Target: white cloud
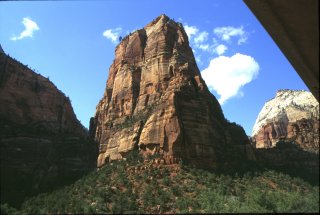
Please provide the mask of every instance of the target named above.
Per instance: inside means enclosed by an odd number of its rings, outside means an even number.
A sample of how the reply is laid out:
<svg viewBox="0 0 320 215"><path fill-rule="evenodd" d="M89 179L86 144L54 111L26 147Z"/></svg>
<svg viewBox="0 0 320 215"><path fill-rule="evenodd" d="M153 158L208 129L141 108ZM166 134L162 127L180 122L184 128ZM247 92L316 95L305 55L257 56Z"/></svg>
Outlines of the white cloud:
<svg viewBox="0 0 320 215"><path fill-rule="evenodd" d="M184 28L187 35L188 35L189 41L191 41L192 36L197 34L198 32L199 31L197 27L193 26L184 25Z"/></svg>
<svg viewBox="0 0 320 215"><path fill-rule="evenodd" d="M200 32L198 28L195 26L190 26L186 24L184 24L184 28L186 33L188 36L190 44L193 48L193 52L196 53L196 52L195 48L204 51L212 51L213 49L213 47L209 44L205 42L208 40L209 33L205 31ZM200 62L199 60L198 62Z"/></svg>
<svg viewBox="0 0 320 215"><path fill-rule="evenodd" d="M25 17L24 19L23 17L22 23L24 26L25 27L24 31L21 32L19 36L14 36L9 39L14 41L22 39L26 37L33 37L33 33L36 31L40 30L40 29L37 24L37 23L30 19L31 18Z"/></svg>
<svg viewBox="0 0 320 215"><path fill-rule="evenodd" d="M115 44L116 44L119 37L122 31L122 28L120 27L113 29L108 29L103 32L103 36L110 40Z"/></svg>
<svg viewBox="0 0 320 215"><path fill-rule="evenodd" d="M240 45L245 42L246 42L248 33L243 30L243 26L237 28L230 26L227 26L223 27L218 27L213 30L214 33L221 39L225 41L230 41L231 37L238 37L238 45Z"/></svg>
<svg viewBox="0 0 320 215"><path fill-rule="evenodd" d="M222 44L218 45L216 48L215 46L215 50L218 55L222 55L224 53L226 53L224 52L228 49L227 46L226 46Z"/></svg>
<svg viewBox="0 0 320 215"><path fill-rule="evenodd" d="M204 51L209 51L212 47L209 46L209 44L198 44L197 47L198 48Z"/></svg>
<svg viewBox="0 0 320 215"><path fill-rule="evenodd" d="M199 45L204 42L207 41L209 33L208 35L208 32L204 31L200 32L199 35L198 33L194 39L195 44Z"/></svg>
<svg viewBox="0 0 320 215"><path fill-rule="evenodd" d="M201 72L203 78L208 86L210 90L215 90L218 94L220 96L219 100L220 104L222 104L232 97L237 96L243 96L243 92L241 92L241 87L250 82L255 78L256 78L259 72L259 64L250 56L245 55L238 53L230 57L220 56L211 60L209 66Z"/></svg>
<svg viewBox="0 0 320 215"><path fill-rule="evenodd" d="M225 54L228 49L227 45L223 43L228 42L229 46L231 40L236 39L239 46L240 45L246 42L248 37L248 33L244 31L243 25L238 28L230 26L220 27L214 29L213 31L215 35L212 38L212 40L209 40L211 36L207 31L200 31L198 27L194 26L190 26L184 23L185 30L189 38L190 44L194 51L200 51L207 52L211 54L215 54L219 56Z"/></svg>

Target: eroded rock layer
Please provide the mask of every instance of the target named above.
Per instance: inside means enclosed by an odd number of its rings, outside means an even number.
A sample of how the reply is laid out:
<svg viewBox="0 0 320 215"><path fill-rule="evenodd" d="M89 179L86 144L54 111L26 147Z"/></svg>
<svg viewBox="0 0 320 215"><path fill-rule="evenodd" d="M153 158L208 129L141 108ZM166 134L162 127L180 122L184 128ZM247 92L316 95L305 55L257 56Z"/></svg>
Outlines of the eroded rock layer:
<svg viewBox="0 0 320 215"><path fill-rule="evenodd" d="M109 70L109 75L104 95L97 106L96 115L91 121L90 132L99 144L98 167L109 161L123 158L130 150L139 149L142 154L159 154L165 163L175 163L181 160L203 167L215 167L220 163L235 160L233 156L228 157L226 148L230 150L230 154L234 153L244 159L251 151L248 139L242 127L229 122L225 119L220 106L216 99L209 91L199 72L191 49L189 45L188 38L181 24L175 22L166 16L162 15L143 28L125 37L116 48L114 61Z"/></svg>
<svg viewBox="0 0 320 215"><path fill-rule="evenodd" d="M26 66L3 53L0 53L0 127L1 167L1 201L15 204L19 204L26 196L49 190L73 181L77 179L85 173L94 168L96 164L96 159L95 144L88 137L87 133L75 115L69 99L48 80L40 75L35 73Z"/></svg>
<svg viewBox="0 0 320 215"><path fill-rule="evenodd" d="M296 144L301 148L307 151L312 152L319 153L319 104L310 92L305 91L283 90L279 90L276 95L276 97L268 101L264 106L259 114L253 129L253 142L257 148L268 148L273 147L280 141L292 142Z"/></svg>

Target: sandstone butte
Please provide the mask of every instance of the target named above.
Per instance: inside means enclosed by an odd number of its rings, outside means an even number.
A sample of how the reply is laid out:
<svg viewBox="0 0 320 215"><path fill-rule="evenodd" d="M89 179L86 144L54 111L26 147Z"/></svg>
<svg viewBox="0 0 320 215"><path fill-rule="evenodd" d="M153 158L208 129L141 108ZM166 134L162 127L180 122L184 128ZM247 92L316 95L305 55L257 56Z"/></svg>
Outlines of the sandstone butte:
<svg viewBox="0 0 320 215"><path fill-rule="evenodd" d="M289 142L293 142L303 150L319 154L319 103L310 92L299 90L279 90L274 98L266 102L258 116L255 124L253 128L253 132L252 137L254 145L258 148L268 148L275 147L277 142L282 141Z"/></svg>
<svg viewBox="0 0 320 215"><path fill-rule="evenodd" d="M7 55L1 49L0 56L0 127L1 167L1 202L8 202L14 204L18 204L22 201L24 197L52 189L67 183L70 183L79 178L84 174L95 168L97 155L95 151L97 147L93 142L89 140L88 134L76 117L74 113L69 99L51 82L46 78L34 72L26 66Z"/></svg>
<svg viewBox="0 0 320 215"><path fill-rule="evenodd" d="M124 158L128 152L137 149L144 155L151 155L156 154L160 156L159 162L167 164L175 163L181 161L197 166L207 168L215 168L222 164L240 161L236 159L254 159L254 155L247 137L242 127L227 121L216 98L211 94L201 76L192 51L189 45L188 38L182 24L175 22L165 15L161 15L143 28L132 33L124 38L115 49L115 58L109 70L109 75L103 97L97 106L95 117L91 119L89 132L99 144L99 154L97 163L99 167L110 161Z"/></svg>

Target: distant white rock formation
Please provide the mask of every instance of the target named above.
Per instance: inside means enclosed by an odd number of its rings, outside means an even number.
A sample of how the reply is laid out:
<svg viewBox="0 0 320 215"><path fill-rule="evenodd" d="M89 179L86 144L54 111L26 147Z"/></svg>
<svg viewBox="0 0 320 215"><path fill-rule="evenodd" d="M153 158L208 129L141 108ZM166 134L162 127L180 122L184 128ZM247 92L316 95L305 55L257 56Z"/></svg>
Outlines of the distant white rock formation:
<svg viewBox="0 0 320 215"><path fill-rule="evenodd" d="M275 97L267 102L266 102L258 116L255 123L253 128L252 135L253 136L257 135L259 131L263 126L273 122L278 121L296 122L296 121L304 118L307 119L314 118L319 119L319 103L314 97L311 92L306 91L302 90L285 90L278 90Z"/></svg>

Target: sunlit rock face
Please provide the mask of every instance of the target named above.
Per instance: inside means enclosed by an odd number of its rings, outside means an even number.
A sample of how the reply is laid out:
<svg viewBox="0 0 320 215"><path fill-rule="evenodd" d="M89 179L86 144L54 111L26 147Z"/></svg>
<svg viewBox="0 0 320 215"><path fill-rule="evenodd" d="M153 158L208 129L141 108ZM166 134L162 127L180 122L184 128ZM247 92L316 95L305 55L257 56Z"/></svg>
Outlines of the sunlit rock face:
<svg viewBox="0 0 320 215"><path fill-rule="evenodd" d="M259 115L253 128L252 138L256 148L267 148L274 147L278 141L294 142L297 145L304 150L311 152L319 153L319 104L312 94L306 91L283 90L279 90L274 98L266 102Z"/></svg>
<svg viewBox="0 0 320 215"><path fill-rule="evenodd" d="M93 141L89 140L87 132L77 119L73 111L69 98L64 95L55 85L46 78L38 74L34 73L31 69L3 53L0 53L0 136L1 158L1 201L16 204L23 200L24 197L48 190L71 182L77 179L90 170L94 169L96 165L96 158L95 145Z"/></svg>
<svg viewBox="0 0 320 215"><path fill-rule="evenodd" d="M132 33L124 38L116 48L114 61L109 70L109 75L103 97L97 106L95 116L91 121L90 132L99 144L98 167L106 162L124 158L129 151L136 149L145 155L150 154L158 154L165 163L175 163L182 160L195 165L206 167L215 167L220 163L229 160L235 160L236 155L246 160L247 153L254 157L251 150L247 136L242 128L234 123L230 123L225 119L220 106L216 99L209 91L199 72L193 53L189 45L188 38L181 24L173 21L165 15L161 15L143 28Z"/></svg>

